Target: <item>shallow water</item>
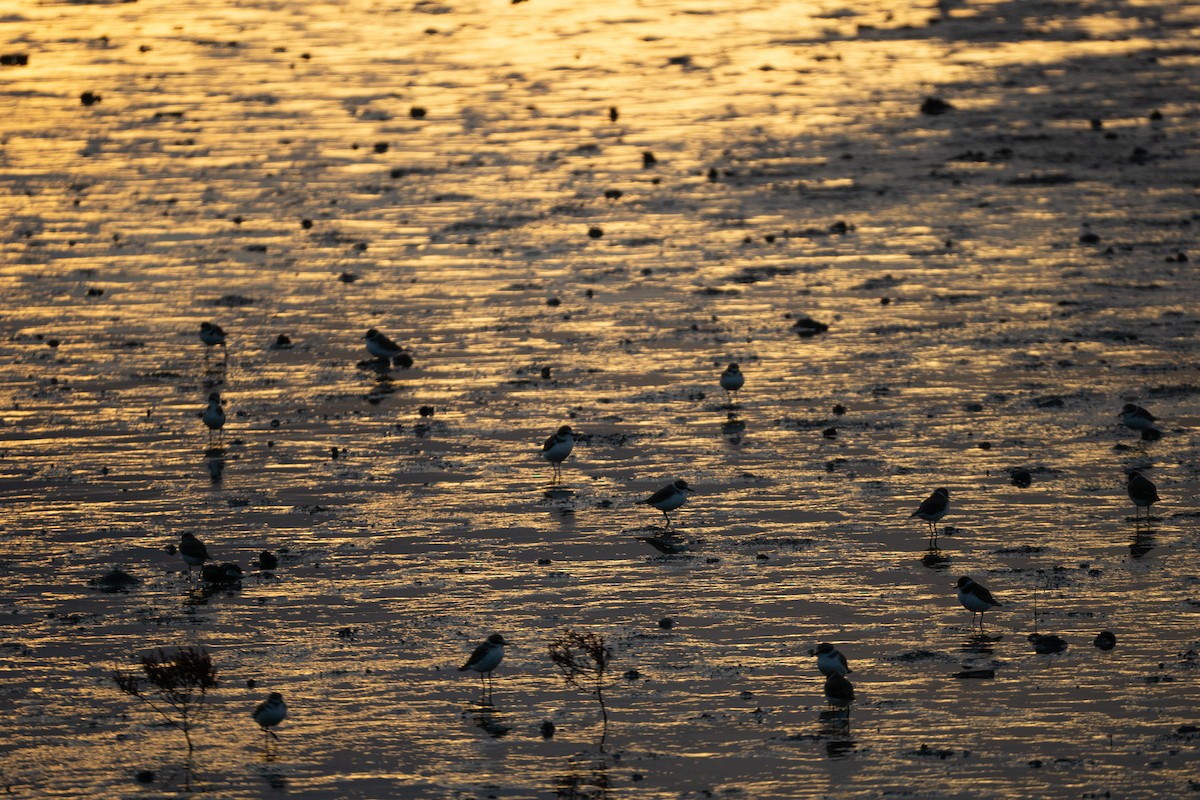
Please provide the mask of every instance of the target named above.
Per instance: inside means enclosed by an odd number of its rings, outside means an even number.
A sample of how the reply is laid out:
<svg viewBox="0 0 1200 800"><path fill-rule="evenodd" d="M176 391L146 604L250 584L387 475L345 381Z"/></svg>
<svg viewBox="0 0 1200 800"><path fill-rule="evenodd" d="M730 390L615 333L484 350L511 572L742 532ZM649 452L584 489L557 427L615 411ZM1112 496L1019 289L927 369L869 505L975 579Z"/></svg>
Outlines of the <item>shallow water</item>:
<svg viewBox="0 0 1200 800"><path fill-rule="evenodd" d="M1196 660L1200 283L1194 271L1197 161L1196 9L1172 3L855 4L655 2L481 4L0 3L0 52L29 54L29 64L3 66L0 366L0 614L0 782L27 796L167 796L183 788L181 737L113 687L107 675L150 647L199 644L211 649L222 680L197 734L195 787L214 797L877 797L1182 796L1197 787ZM604 748L596 702L561 682L546 647L566 627L602 633L614 653ZM239 589L207 592L167 548L189 530L248 572ZM848 716L827 713L812 648L828 639L848 654L858 697ZM636 501L678 476L698 491L674 516L685 552L663 555L639 538L661 535L662 515ZM456 670L476 642L495 629L513 641L484 705L477 678ZM912 511L938 485L951 490L950 534L932 555ZM374 325L411 349L416 366L383 375L368 362L361 335ZM950 584L972 574L1003 601L977 637ZM543 438L565 422L582 433L558 488L538 453ZM248 711L274 689L291 708L268 759ZM1138 524L1122 483L1132 467L1153 479L1163 500ZM1132 400L1163 419L1163 440L1143 443L1116 416ZM211 442L197 415L214 389L228 401L223 441ZM88 583L118 565L142 581L129 593L102 594ZM228 354L204 352L195 332L208 319L230 332ZM726 362L741 362L747 386L731 403L716 383ZM1036 628L1065 637L1069 650L1051 658L1032 651ZM273 574L251 571L262 549L283 555ZM830 330L804 339L791 326L807 315ZM930 94L956 106L938 117L918 111ZM1090 644L1105 628L1118 636L1111 653ZM1012 486L1011 469L1031 469L1032 486Z"/></svg>

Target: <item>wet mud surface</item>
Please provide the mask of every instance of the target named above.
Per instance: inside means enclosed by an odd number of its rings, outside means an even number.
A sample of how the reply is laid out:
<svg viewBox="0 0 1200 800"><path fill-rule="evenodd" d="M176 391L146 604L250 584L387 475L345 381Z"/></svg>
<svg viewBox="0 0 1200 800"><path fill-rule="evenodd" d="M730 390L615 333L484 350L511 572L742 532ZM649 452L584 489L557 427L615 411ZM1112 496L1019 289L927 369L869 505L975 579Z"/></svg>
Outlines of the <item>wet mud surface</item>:
<svg viewBox="0 0 1200 800"><path fill-rule="evenodd" d="M1183 797L1197 791L1199 382L1197 9L1178 3L731 4L708 2L529 3L0 3L0 193L0 409L0 783L19 796L173 797L184 789L182 739L109 680L148 648L199 645L211 651L220 679L197 730L195 790L211 797L1101 797ZM606 740L594 699L564 684L546 649L565 628L600 633L612 651ZM848 712L828 708L813 648L828 640L849 658L856 696ZM512 642L487 694L459 664L493 630ZM172 550L188 530L242 578L206 583ZM971 575L1002 603L976 632L952 585ZM666 534L662 513L638 502L678 477L696 489ZM912 511L938 486L952 497L936 551ZM249 712L273 690L290 710L268 752ZM412 354L412 368L381 368L363 345L374 326ZM540 443L564 423L579 433L557 485ZM1124 489L1131 469L1153 480L1162 499L1140 520ZM1127 401L1152 410L1162 438L1147 441L1118 418ZM199 416L214 390L225 401L226 426L212 435ZM746 386L730 399L718 380L728 362L740 363ZM227 331L227 347L206 347L196 334L205 320ZM118 566L137 583L99 581Z"/></svg>

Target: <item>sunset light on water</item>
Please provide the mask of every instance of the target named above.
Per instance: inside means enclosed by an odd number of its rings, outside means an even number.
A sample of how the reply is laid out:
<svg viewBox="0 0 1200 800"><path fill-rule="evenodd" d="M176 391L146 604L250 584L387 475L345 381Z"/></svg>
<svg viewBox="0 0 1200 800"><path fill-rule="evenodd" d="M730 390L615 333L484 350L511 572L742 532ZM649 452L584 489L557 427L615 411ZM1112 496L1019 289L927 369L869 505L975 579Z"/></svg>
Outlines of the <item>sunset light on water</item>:
<svg viewBox="0 0 1200 800"><path fill-rule="evenodd" d="M1181 3L564 2L0 2L0 672L0 785L19 797L606 798L871 798L1186 797L1198 790L1200 426L1197 8ZM216 680L185 736L121 683L158 653L208 653ZM816 649L828 642L847 658L854 700L827 697ZM574 442L557 478L542 444L566 424ZM955 586L966 575L992 592L981 622ZM911 516L939 486L949 493L945 515ZM1158 499L1137 507L1131 472L1152 480ZM392 342L386 362L367 347L372 328ZM735 395L719 382L731 362L745 378Z"/></svg>

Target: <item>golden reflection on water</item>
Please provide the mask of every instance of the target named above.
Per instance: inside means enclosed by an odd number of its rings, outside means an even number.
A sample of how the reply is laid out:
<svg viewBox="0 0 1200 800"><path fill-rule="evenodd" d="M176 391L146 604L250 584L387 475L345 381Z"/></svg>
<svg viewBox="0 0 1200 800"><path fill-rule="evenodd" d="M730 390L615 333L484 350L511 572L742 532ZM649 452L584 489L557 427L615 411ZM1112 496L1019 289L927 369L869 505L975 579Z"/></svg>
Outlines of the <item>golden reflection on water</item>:
<svg viewBox="0 0 1200 800"><path fill-rule="evenodd" d="M174 735L122 700L106 675L151 647L196 644L212 649L221 680L198 734L197 781L210 796L699 796L872 796L926 786L928 796L1048 796L1073 791L1175 797L1188 786L1196 689L1193 597L1197 388L1194 248L1194 11L1181 4L896 4L655 2L579 3L0 3L0 54L27 54L29 63L2 65L0 268L0 576L0 693L0 783L28 793L136 795L138 770L155 771L148 792L173 793L183 779ZM605 747L593 702L560 682L544 649L565 627L602 633L614 654ZM857 699L847 713L827 707L811 649L832 640L851 658ZM169 549L188 530L246 573L237 585L202 584ZM457 665L493 629L513 640L488 697ZM950 584L972 574L1004 601L975 636ZM936 552L909 514L934 486L948 486L955 503ZM659 512L636 502L677 476L697 487L667 539ZM290 712L267 759L248 711L271 690L284 693ZM565 422L581 433L559 487L538 455L541 440ZM1122 484L1133 467L1152 475L1163 498L1149 522L1135 522ZM413 352L413 368L381 370L362 345L375 326ZM1143 443L1115 415L1130 400L1163 418L1163 440ZM212 445L198 416L211 390L227 399L228 423ZM1047 658L1030 646L1035 589L1039 630L1068 640L1067 652ZM130 593L106 593L90 583L118 565L140 580ZM228 354L205 352L195 333L203 320L229 331ZM731 402L716 381L727 362L740 362L747 386ZM919 113L927 95L955 106L943 116ZM795 323L810 316L830 329L809 339ZM1110 653L1090 645L1101 628L1118 635ZM262 550L279 555L278 569L256 568ZM1012 485L1015 467L1031 470L1030 487Z"/></svg>

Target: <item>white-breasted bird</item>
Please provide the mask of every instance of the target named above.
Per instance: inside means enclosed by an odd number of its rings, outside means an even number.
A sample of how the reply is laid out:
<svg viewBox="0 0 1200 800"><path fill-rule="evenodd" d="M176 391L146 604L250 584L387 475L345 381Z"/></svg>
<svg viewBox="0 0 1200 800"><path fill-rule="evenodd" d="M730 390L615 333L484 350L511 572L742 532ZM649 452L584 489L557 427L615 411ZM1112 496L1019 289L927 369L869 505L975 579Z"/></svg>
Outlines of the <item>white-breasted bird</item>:
<svg viewBox="0 0 1200 800"><path fill-rule="evenodd" d="M276 734L269 729L281 723L287 717L287 708L282 695L278 692L272 692L265 701L258 704L252 713L252 718L261 728L264 733L264 738L268 733L271 737L278 738Z"/></svg>
<svg viewBox="0 0 1200 800"><path fill-rule="evenodd" d="M688 494L693 491L684 480L679 479L657 491L649 497L639 502L650 505L662 511L669 527L672 523L668 512L678 508L688 500Z"/></svg>
<svg viewBox="0 0 1200 800"><path fill-rule="evenodd" d="M817 666L820 672L827 677L833 674L845 675L852 672L848 665L847 658L831 643L822 643L816 648Z"/></svg>
<svg viewBox="0 0 1200 800"><path fill-rule="evenodd" d="M1003 606L1000 602L995 599L987 588L967 576L962 576L956 583L958 600L966 609L972 612L972 626L974 626L975 614L979 614L979 625L981 632L983 627L983 614L992 608Z"/></svg>
<svg viewBox="0 0 1200 800"><path fill-rule="evenodd" d="M1154 423L1159 420L1144 408L1131 403L1126 403L1118 416L1124 424L1131 429L1139 432L1154 428Z"/></svg>
<svg viewBox="0 0 1200 800"><path fill-rule="evenodd" d="M938 488L927 498L921 503L917 510L911 514L910 518L916 517L926 521L930 534L930 544L936 543L937 537L937 523L948 513L950 505L948 489L944 488Z"/></svg>
<svg viewBox="0 0 1200 800"><path fill-rule="evenodd" d="M552 435L546 439L543 445L541 456L552 465L556 482L561 478L561 463L572 453L574 442L574 433L571 427L567 425L563 425Z"/></svg>
<svg viewBox="0 0 1200 800"><path fill-rule="evenodd" d="M737 363L730 363L720 377L720 385L726 392L735 395L743 387L745 379Z"/></svg>
<svg viewBox="0 0 1200 800"><path fill-rule="evenodd" d="M219 392L210 392L208 400L208 404L201 415L203 421L210 431L210 441L213 433L221 431L226 421L226 415L223 406L224 405Z"/></svg>
<svg viewBox="0 0 1200 800"><path fill-rule="evenodd" d="M364 336L368 352L389 366L394 362L396 366L405 369L411 367L413 363L412 357L393 341L375 328L370 328Z"/></svg>
<svg viewBox="0 0 1200 800"><path fill-rule="evenodd" d="M459 667L459 671L473 670L480 674L481 680L490 679L492 672L500 663L504 655L504 646L509 644L500 633L493 633L483 642L478 645L462 666Z"/></svg>

